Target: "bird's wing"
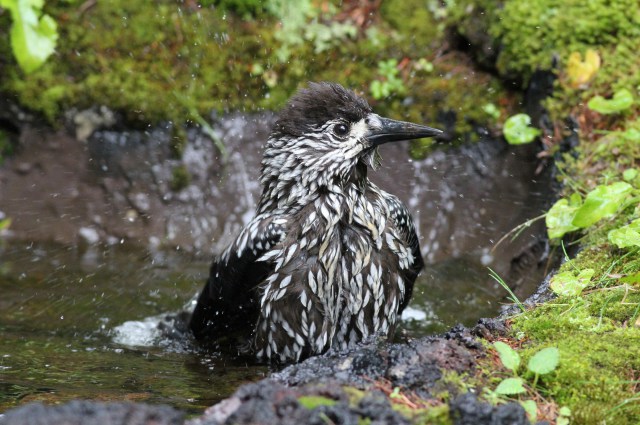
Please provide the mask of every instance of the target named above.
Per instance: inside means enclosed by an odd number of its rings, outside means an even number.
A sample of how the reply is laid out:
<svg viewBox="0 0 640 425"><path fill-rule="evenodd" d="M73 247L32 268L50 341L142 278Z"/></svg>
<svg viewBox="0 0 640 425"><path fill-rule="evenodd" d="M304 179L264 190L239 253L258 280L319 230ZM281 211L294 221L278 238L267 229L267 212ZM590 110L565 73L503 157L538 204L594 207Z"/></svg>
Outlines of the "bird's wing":
<svg viewBox="0 0 640 425"><path fill-rule="evenodd" d="M406 285L405 290L405 295L399 307L399 314L403 311L411 298L414 283L418 275L424 266L424 261L421 253L420 246L415 227L412 217L405 205L394 195L387 194L386 198L388 205L391 217L399 233L409 248L413 258L409 262L409 266L402 273Z"/></svg>
<svg viewBox="0 0 640 425"><path fill-rule="evenodd" d="M272 264L257 260L268 250L283 239L285 232L283 221L277 218L257 216L246 226L235 240L211 266L209 278L199 297L190 321L190 327L196 339L205 339L218 340L222 338L238 336L238 333L245 333L247 338L253 332L259 311L259 301L256 288L274 268Z"/></svg>

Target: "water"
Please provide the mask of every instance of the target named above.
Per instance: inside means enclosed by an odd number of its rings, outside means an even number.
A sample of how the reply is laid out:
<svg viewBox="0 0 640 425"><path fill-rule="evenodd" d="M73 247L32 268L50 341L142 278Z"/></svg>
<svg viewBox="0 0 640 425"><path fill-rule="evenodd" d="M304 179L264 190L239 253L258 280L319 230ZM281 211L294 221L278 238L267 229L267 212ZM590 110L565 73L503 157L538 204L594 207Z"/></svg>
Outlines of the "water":
<svg viewBox="0 0 640 425"><path fill-rule="evenodd" d="M126 400L155 403L166 403L196 413L231 394L242 383L262 379L268 368L197 351L187 344L166 340L151 346L131 347L114 342L115 328L122 323L179 310L203 283L209 264L184 259L179 256L156 258L141 253L112 248L84 253L56 246L13 246L3 249L0 287L0 411L32 401L57 402L79 398L99 400Z"/></svg>
<svg viewBox="0 0 640 425"><path fill-rule="evenodd" d="M264 378L269 372L266 366L202 351L187 342L158 337L157 324L166 314L178 311L191 300L205 280L209 262L195 261L185 255L155 256L113 247L86 252L55 246L13 245L4 249L0 288L0 411L32 401L55 403L80 398L99 400L123 400L169 404L194 414L230 395L240 384ZM479 317L495 315L503 298L503 292L486 278L487 270L472 259L461 258L429 265L417 282L412 303L403 316L403 327L414 337L442 331L457 323L473 324Z"/></svg>

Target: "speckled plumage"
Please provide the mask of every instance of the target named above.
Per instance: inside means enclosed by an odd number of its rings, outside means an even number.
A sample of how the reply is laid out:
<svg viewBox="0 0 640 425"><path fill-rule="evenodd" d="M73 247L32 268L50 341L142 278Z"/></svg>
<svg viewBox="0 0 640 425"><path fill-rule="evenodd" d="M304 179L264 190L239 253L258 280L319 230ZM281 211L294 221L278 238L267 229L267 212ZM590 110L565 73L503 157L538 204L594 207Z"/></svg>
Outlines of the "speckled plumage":
<svg viewBox="0 0 640 425"><path fill-rule="evenodd" d="M439 130L390 120L375 115L366 101L338 85L329 83L310 83L309 88L299 91L283 110L267 142L262 163L261 181L263 192L254 218L212 266L209 279L199 298L190 325L196 338L218 340L232 336L246 341L245 348L259 357L284 362L322 353L332 347L346 348L374 334L392 335L399 317L410 298L414 282L423 265L414 225L410 215L398 198L380 189L367 179L367 168L377 166L377 145L389 141L437 135Z"/></svg>

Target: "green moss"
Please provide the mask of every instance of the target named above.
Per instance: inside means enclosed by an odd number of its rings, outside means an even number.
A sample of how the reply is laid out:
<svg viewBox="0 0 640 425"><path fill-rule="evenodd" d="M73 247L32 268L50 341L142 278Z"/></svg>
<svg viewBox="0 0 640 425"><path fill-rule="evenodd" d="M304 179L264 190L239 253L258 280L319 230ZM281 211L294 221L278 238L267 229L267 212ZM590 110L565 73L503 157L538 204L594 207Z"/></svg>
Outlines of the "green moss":
<svg viewBox="0 0 640 425"><path fill-rule="evenodd" d="M14 147L7 132L1 129L0 130L0 164L2 163L5 157L11 155L14 149Z"/></svg>
<svg viewBox="0 0 640 425"><path fill-rule="evenodd" d="M332 406L336 404L336 400L321 396L310 395L306 396L302 396L298 398L298 402L304 407L308 409L313 409L320 406Z"/></svg>
<svg viewBox="0 0 640 425"><path fill-rule="evenodd" d="M576 0L559 2L551 0L538 0L534 2L505 1L502 9L494 9L490 29L493 36L500 40L501 46L497 66L503 75L522 77L526 80L536 69L551 69L554 56L566 61L571 52L577 51L582 52L588 47L616 46L623 39L637 39L640 35L640 6L635 0L623 0L612 2L608 0L599 0L587 2Z"/></svg>
<svg viewBox="0 0 640 425"><path fill-rule="evenodd" d="M189 120L195 112L205 117L212 111L278 109L299 86L310 80L336 81L367 94L370 82L378 78L377 66L380 61L394 58L402 62L400 75L413 103L396 96L377 102L375 108L391 116L409 118L439 126L444 121L437 111L445 110L456 113L451 126L458 135L466 133L473 122L487 122L487 117L477 106L478 97L493 102L502 98L500 85L492 78L460 65L460 58L450 55L435 62L432 72L417 71L413 66L419 59L434 60L442 36L445 8L424 1L384 3L376 24L352 37L341 38L341 42L327 44L320 53L317 44L305 39L304 27L286 37L298 37L303 42L287 45L288 58L285 64L278 58L283 39L277 33L277 18L260 13L252 21L237 17L222 8L191 8L166 0L151 3L115 0L107 3L99 2L88 9L72 8L65 3L49 3L47 12L58 21L60 35L58 52L41 68L27 77L13 64L0 77L0 90L15 93L23 105L42 114L53 124L58 123L62 113L72 107L80 109L103 104L122 113L130 122L151 123L167 119L179 124ZM7 39L6 30L0 30L0 47Z"/></svg>
<svg viewBox="0 0 640 425"><path fill-rule="evenodd" d="M612 423L621 424L636 424L640 418L640 404L629 403L624 409L615 409L632 395L635 381L640 370L640 329L632 326L621 327L621 323L631 317L631 309L620 302L623 294L595 293L580 301L561 299L544 305L516 319L513 325L514 330L524 332L531 341L521 353L525 361L539 349L549 346L559 347L562 362L556 371L540 380L544 393L550 396L560 405L567 405L573 410L575 423L588 424ZM637 303L640 299L636 296L626 301Z"/></svg>
<svg viewBox="0 0 640 425"><path fill-rule="evenodd" d="M592 283L580 297L560 297L515 318L512 323L514 332L523 332L528 341L520 353L525 363L529 357L542 348L554 346L560 350L561 358L560 366L553 373L540 377L541 393L550 397L559 405L569 406L573 412L572 423L587 424L613 423L620 424L636 424L640 419L640 403L632 400L640 371L640 328L636 323L640 309L640 294L637 290L640 285L626 286L619 281L620 277L637 269L639 260L633 255L624 256L617 251L592 242L572 260L564 264L561 270L592 268L596 270Z"/></svg>
<svg viewBox="0 0 640 425"><path fill-rule="evenodd" d="M172 191L179 191L187 187L191 181L191 176L187 168L183 165L179 165L174 167L172 171L172 178L169 185Z"/></svg>
<svg viewBox="0 0 640 425"><path fill-rule="evenodd" d="M411 423L418 425L452 425L449 415L449 409L447 404L442 402L442 400L438 400L436 405L428 408L417 408L408 406L404 404L394 402L391 397L390 402L393 409L411 421ZM343 387L344 392L348 395L350 406L357 406L360 401L364 398L367 392L351 387ZM436 400L430 400L433 402Z"/></svg>
<svg viewBox="0 0 640 425"><path fill-rule="evenodd" d="M452 423L449 412L449 408L448 405L440 405L435 407L414 409L403 405L394 404L392 408L409 419L413 424L420 425L451 425Z"/></svg>
<svg viewBox="0 0 640 425"><path fill-rule="evenodd" d="M408 42L415 49L429 53L437 49L441 40L444 35L445 24L444 15L437 16L441 13L444 14L446 10L435 2L424 0L388 0L381 3L381 13L394 30L399 34L403 41Z"/></svg>

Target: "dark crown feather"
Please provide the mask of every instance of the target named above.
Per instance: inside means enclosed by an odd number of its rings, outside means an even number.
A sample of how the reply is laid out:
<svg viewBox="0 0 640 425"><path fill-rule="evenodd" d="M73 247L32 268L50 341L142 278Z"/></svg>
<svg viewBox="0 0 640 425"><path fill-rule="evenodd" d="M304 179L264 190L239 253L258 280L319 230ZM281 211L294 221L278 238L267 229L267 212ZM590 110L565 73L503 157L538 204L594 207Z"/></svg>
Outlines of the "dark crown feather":
<svg viewBox="0 0 640 425"><path fill-rule="evenodd" d="M277 137L286 135L297 137L309 132L330 120L341 118L351 122L357 122L373 111L368 102L351 91L336 83L323 82L319 83L310 82L308 88L299 90L290 100L280 114L273 131Z"/></svg>

